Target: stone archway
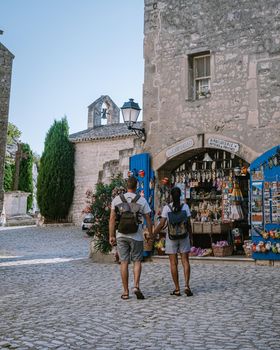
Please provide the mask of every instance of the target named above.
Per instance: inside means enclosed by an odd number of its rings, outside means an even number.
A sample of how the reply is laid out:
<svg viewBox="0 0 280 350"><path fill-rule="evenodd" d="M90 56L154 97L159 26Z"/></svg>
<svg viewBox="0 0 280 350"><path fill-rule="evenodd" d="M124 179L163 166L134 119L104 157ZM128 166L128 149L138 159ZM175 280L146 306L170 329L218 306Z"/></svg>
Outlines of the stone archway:
<svg viewBox="0 0 280 350"><path fill-rule="evenodd" d="M187 137L171 146L167 147L157 154L153 156L152 165L153 169L157 171L163 176L167 175L186 158L190 158L200 152L205 148L213 148L228 151L243 159L250 164L256 158L261 155L246 145L228 137L218 134L198 134Z"/></svg>

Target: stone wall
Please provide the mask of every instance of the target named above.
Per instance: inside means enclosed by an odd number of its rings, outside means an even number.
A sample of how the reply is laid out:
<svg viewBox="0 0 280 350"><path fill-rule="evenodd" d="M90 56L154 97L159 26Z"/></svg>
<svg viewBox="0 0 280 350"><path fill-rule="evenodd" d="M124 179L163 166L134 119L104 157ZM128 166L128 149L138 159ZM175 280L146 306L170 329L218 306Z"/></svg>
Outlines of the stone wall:
<svg viewBox="0 0 280 350"><path fill-rule="evenodd" d="M206 135L205 139L211 135L239 143L241 151L240 156L247 154L247 160L252 161L255 157L279 143L280 127L280 6L279 0L245 0L241 1L169 0L145 0L144 56L145 60L145 72L143 98L143 111L145 126L148 136L144 151L150 152L153 158L155 170L166 162L165 151L173 145L190 137L194 139L193 148L203 147L204 143L195 144L198 135ZM197 100L190 99L189 88L189 60L192 55L210 50L211 84L211 97Z"/></svg>
<svg viewBox="0 0 280 350"><path fill-rule="evenodd" d="M94 189L97 182L102 181L108 183L112 175L121 172L125 178L129 167L129 156L137 152L138 147L140 151L140 145L137 146L137 142L133 136L119 138L95 140L88 142L79 142L75 143L75 189L73 202L70 214L73 218L73 222L76 224L80 224L83 216L82 211L86 205L86 196L85 194L88 189Z"/></svg>
<svg viewBox="0 0 280 350"><path fill-rule="evenodd" d="M4 166L4 162L6 151L6 139L8 123L9 104L10 96L11 83L12 65L14 57L5 46L0 43L0 214L2 213L4 198L3 186Z"/></svg>

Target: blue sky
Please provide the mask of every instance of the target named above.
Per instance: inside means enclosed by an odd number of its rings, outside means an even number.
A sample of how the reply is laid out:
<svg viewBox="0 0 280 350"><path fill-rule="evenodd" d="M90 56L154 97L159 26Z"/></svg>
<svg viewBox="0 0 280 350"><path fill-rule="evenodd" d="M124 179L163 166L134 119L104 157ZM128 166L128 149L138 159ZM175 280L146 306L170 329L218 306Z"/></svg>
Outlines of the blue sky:
<svg viewBox="0 0 280 350"><path fill-rule="evenodd" d="M132 96L142 109L142 88L144 76L143 43L144 0L0 0L0 29L4 30L4 35L0 36L0 40L15 56L13 70L9 120L18 126L22 133L21 141L29 143L32 149L38 153L42 152L46 133L54 120L67 116L71 134L87 128L87 106L102 95L108 94L119 107Z"/></svg>

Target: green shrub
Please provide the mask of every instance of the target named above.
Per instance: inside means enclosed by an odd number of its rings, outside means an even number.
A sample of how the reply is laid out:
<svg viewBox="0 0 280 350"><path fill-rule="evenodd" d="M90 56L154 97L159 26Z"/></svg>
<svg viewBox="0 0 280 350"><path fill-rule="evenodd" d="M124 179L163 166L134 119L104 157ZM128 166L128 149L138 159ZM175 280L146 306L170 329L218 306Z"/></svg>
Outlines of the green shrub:
<svg viewBox="0 0 280 350"><path fill-rule="evenodd" d="M94 217L94 222L91 228L87 232L89 236L95 236L95 249L103 253L107 253L111 251L111 247L109 243L109 229L110 207L113 198L117 195L125 192L125 181L120 174L115 177L113 177L110 184L105 184L101 183L97 183L95 192L92 196L91 212Z"/></svg>
<svg viewBox="0 0 280 350"><path fill-rule="evenodd" d="M21 159L20 164L19 179L18 190L31 193L28 197L27 202L27 210L31 209L33 200L33 177L32 173L33 163L33 155L30 146L27 144L22 144L21 148L23 153L25 154L23 158Z"/></svg>

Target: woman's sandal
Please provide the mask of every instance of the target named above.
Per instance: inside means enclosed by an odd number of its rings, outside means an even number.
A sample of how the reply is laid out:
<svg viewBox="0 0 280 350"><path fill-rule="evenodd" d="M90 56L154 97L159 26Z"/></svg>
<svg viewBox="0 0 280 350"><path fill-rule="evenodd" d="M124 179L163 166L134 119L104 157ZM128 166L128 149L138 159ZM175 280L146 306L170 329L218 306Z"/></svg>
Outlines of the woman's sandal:
<svg viewBox="0 0 280 350"><path fill-rule="evenodd" d="M145 298L141 291L138 287L134 287L133 289L133 293L136 295L137 299L141 299L141 300L145 299Z"/></svg>
<svg viewBox="0 0 280 350"><path fill-rule="evenodd" d="M185 287L185 291L184 291L187 297L188 296L189 298L189 296L193 296L193 294L190 288L189 287Z"/></svg>
<svg viewBox="0 0 280 350"><path fill-rule="evenodd" d="M128 300L129 298L129 294L122 294L121 297L122 300Z"/></svg>
<svg viewBox="0 0 280 350"><path fill-rule="evenodd" d="M179 296L177 297L181 296L180 290L173 290L170 294L170 295Z"/></svg>

